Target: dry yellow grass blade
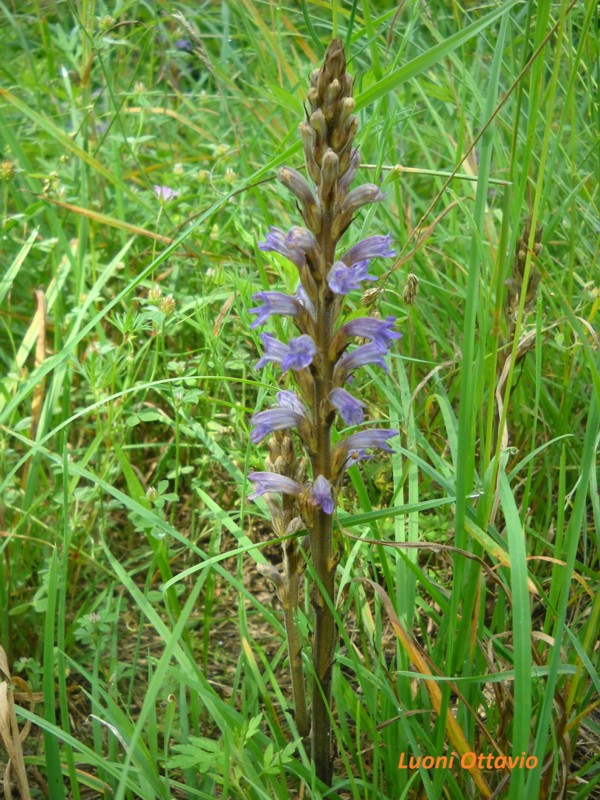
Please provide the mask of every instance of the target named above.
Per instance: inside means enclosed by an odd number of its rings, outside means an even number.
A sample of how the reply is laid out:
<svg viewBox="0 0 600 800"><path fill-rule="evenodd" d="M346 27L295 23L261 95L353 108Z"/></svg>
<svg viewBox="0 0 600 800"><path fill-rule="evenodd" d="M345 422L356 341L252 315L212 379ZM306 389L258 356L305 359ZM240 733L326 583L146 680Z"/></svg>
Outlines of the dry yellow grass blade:
<svg viewBox="0 0 600 800"><path fill-rule="evenodd" d="M141 227L87 208L56 200L45 196L43 201L51 203L56 206L88 218L99 223L126 231L130 233L152 239L167 244L172 244L172 239Z"/></svg>
<svg viewBox="0 0 600 800"><path fill-rule="evenodd" d="M361 578L362 582L366 583L372 587L382 602L399 641L405 650L410 660L421 674L428 675L433 675L425 655L404 629L394 610L389 597L381 586L366 578ZM448 736L455 750L461 757L466 753L472 752L472 748L467 741L462 730L453 715L448 711L446 715L445 725ZM481 771L475 765L467 768L480 792L480 796L486 800L492 797L492 791L488 785ZM442 694L437 682L426 680L425 685L436 713L440 716L442 703Z"/></svg>
<svg viewBox="0 0 600 800"><path fill-rule="evenodd" d="M11 798L10 782L11 770L14 774L21 800L31 800L22 748L22 739L27 733L20 734L16 717L12 686L12 680L5 651L0 646L0 737L8 755L8 762L3 775L5 797Z"/></svg>
<svg viewBox="0 0 600 800"><path fill-rule="evenodd" d="M37 306L34 322L37 327L37 332L35 356L35 368L39 367L44 361L46 356L46 336L47 308L46 299L44 291L40 289L35 291ZM34 439L38 425L44 396L45 382L43 379L35 386L32 399L31 439Z"/></svg>

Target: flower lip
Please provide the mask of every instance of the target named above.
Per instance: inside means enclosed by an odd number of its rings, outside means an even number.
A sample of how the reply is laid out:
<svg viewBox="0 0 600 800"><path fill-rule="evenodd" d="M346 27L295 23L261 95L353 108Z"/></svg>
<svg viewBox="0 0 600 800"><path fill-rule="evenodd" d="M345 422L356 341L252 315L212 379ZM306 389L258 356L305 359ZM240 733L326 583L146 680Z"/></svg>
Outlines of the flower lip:
<svg viewBox="0 0 600 800"><path fill-rule="evenodd" d="M287 352L281 361L281 367L284 372L290 369L295 370L299 370L309 366L317 352L317 348L312 338L306 334L301 335L301 336L291 339L287 348Z"/></svg>
<svg viewBox="0 0 600 800"><path fill-rule="evenodd" d="M310 487L309 494L309 500L311 504L320 507L324 513L330 515L333 513L335 506L333 495L332 485L323 475L319 475Z"/></svg>
<svg viewBox="0 0 600 800"><path fill-rule="evenodd" d="M261 369L269 363L279 363L284 373L287 369L300 370L310 365L317 351L316 345L310 336L305 334L290 340L288 346L268 333L261 333L260 337L265 349L265 354L256 365L256 369Z"/></svg>
<svg viewBox="0 0 600 800"><path fill-rule="evenodd" d="M376 276L372 276L368 272L369 261L365 260L356 263L349 267L342 261L336 261L331 268L327 276L327 282L332 292L341 295L345 295L354 289L358 289L363 281L373 281L377 280Z"/></svg>
<svg viewBox="0 0 600 800"><path fill-rule="evenodd" d="M263 333L259 335L265 349L265 354L256 365L255 369L261 369L269 363L280 363L287 353L289 348L269 333Z"/></svg>
<svg viewBox="0 0 600 800"><path fill-rule="evenodd" d="M387 353L393 341L399 339L403 336L393 328L397 318L389 316L384 320L368 317L360 317L352 320L342 326L341 331L347 336L355 336L371 340L381 353Z"/></svg>
<svg viewBox="0 0 600 800"><path fill-rule="evenodd" d="M335 388L329 394L329 400L332 406L337 410L344 421L348 425L356 425L361 423L364 419L364 414L363 409L366 405L355 398L343 388Z"/></svg>

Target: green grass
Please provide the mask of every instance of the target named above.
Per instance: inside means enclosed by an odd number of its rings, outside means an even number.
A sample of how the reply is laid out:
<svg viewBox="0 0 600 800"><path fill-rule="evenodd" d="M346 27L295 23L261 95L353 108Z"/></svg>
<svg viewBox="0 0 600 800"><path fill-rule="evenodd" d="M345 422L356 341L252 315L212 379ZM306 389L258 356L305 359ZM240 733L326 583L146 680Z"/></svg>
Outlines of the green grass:
<svg viewBox="0 0 600 800"><path fill-rule="evenodd" d="M156 3L46 2L0 5L0 98L2 273L0 284L0 645L35 702L18 697L18 724L33 723L23 746L32 796L136 798L444 798L485 797L487 785L497 798L597 798L600 784L598 674L600 510L596 467L600 387L598 356L598 14L592 2L378 3ZM351 237L392 231L400 262L393 272L374 264L381 278L377 311L398 316L403 339L392 355L389 375L370 369L358 377L371 417L401 428L400 444L390 460L376 459L351 470L337 519L338 567L336 607L341 642L334 671L335 795L319 785L294 722L281 608L256 565L280 558L264 504L247 503L246 472L263 467L266 449L249 444L250 415L270 402L279 375L254 371L260 341L250 326L251 293L267 287L292 290L297 279L290 265L257 249L268 225L297 225L300 217L274 179L279 164L301 165L297 127L309 78L334 34L344 39L356 88L363 180L383 182L388 198L356 220ZM534 755L539 765L532 770L398 769L399 755L440 755L460 748L509 756ZM298 619L310 677L311 602L304 598ZM532 219L521 275L514 272L515 247ZM409 272L420 280L415 303L402 299ZM156 183L180 193L164 203L152 189ZM534 247L536 223L542 226L541 251ZM508 314L510 285L519 290Z"/></svg>

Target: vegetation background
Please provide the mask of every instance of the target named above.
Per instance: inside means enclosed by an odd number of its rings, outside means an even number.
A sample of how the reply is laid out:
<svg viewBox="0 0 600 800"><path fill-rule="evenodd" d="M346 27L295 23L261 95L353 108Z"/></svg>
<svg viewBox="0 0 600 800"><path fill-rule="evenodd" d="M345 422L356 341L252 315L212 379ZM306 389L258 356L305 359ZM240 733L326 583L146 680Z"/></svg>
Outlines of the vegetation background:
<svg viewBox="0 0 600 800"><path fill-rule="evenodd" d="M4 748L16 739L6 722L11 671L24 752L4 774L5 790L37 798L376 798L600 798L599 557L600 515L595 457L599 426L598 311L598 11L594 2L386 2L203 2L4 1L0 6L2 279L0 285L0 643L7 656L0 679ZM304 744L294 731L280 606L256 564L280 558L262 506L245 502L247 470L262 467L265 450L249 445L249 418L271 398L279 375L252 369L259 350L248 312L253 291L296 285L291 265L256 248L270 224L288 227L300 219L274 178L278 165L301 163L297 132L309 77L334 34L345 40L358 100L363 179L383 182L388 199L354 226L352 236L392 232L398 256L393 272L374 264L380 283L379 312L397 314L403 337L386 376L372 369L360 377L374 417L400 427L402 444L390 462L379 458L351 471L339 516L339 653L334 673L336 780L333 792L318 787ZM535 770L397 769L400 754L439 754L467 749L480 753L536 756ZM300 621L309 659L309 601Z"/></svg>

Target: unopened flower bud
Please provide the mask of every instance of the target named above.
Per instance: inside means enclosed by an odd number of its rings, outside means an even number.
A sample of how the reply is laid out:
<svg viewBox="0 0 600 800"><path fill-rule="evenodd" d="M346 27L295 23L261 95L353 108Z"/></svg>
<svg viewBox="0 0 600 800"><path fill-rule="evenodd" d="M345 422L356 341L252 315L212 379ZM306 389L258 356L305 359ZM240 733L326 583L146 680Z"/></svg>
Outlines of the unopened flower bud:
<svg viewBox="0 0 600 800"><path fill-rule="evenodd" d="M407 305L411 305L415 302L419 289L419 281L416 275L409 272L403 292L403 297L404 301Z"/></svg>
<svg viewBox="0 0 600 800"><path fill-rule="evenodd" d="M311 88L307 94L307 98L312 112L314 112L318 106L319 102L319 97L318 92L316 88Z"/></svg>
<svg viewBox="0 0 600 800"><path fill-rule="evenodd" d="M304 153L308 172L313 181L318 184L320 180L320 169L315 160L314 151L315 137L315 132L309 123L304 122L299 125L299 131L302 138Z"/></svg>
<svg viewBox="0 0 600 800"><path fill-rule="evenodd" d="M257 571L262 575L267 578L278 588L283 585L283 580L281 575L274 566L264 563L258 563L257 566Z"/></svg>
<svg viewBox="0 0 600 800"><path fill-rule="evenodd" d="M338 175L339 162L338 157L332 149L328 149L323 158L321 166L321 180L319 188L319 196L322 204L325 205L333 201Z"/></svg>
<svg viewBox="0 0 600 800"><path fill-rule="evenodd" d="M301 203L303 216L309 228L316 233L319 233L321 228L321 211L317 200L313 192L305 178L296 170L287 167L283 167L279 170L278 177L279 181L295 195Z"/></svg>

